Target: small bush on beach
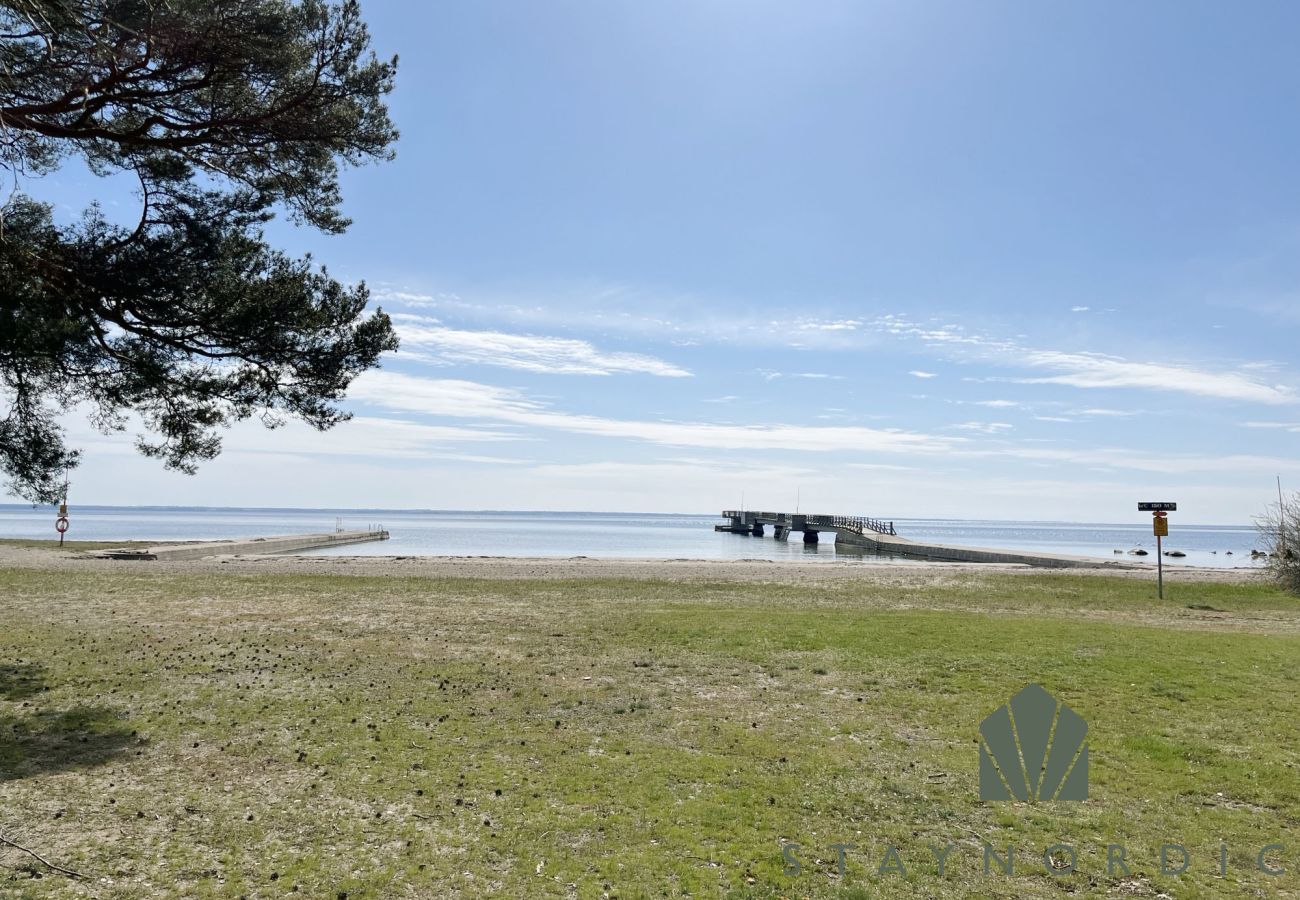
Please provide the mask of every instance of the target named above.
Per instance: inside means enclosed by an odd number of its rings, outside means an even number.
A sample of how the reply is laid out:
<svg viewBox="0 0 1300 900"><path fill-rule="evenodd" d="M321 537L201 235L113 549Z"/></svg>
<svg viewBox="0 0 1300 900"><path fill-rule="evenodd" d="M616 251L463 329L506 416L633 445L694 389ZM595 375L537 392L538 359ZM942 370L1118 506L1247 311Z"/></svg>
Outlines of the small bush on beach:
<svg viewBox="0 0 1300 900"><path fill-rule="evenodd" d="M1288 592L1300 596L1300 495L1292 495L1289 499L1281 500L1276 508L1271 508L1256 520L1268 548L1268 571L1279 587Z"/></svg>

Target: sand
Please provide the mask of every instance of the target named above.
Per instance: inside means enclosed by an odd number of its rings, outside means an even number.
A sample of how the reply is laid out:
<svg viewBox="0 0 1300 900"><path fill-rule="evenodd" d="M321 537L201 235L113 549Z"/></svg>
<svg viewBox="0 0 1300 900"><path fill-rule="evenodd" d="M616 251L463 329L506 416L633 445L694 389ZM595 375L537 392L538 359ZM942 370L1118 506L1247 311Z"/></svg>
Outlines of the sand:
<svg viewBox="0 0 1300 900"><path fill-rule="evenodd" d="M927 562L864 562L844 561L808 563L757 559L727 560L566 557L442 556L242 555L186 560L126 561L98 559L83 551L0 543L0 567L182 573L201 572L312 575L512 579L577 579L628 578L679 581L773 582L809 584L848 580L874 580L892 583L911 583L977 573L1056 575L1063 578L1087 575L1155 579L1155 563L1129 569L1099 568L1044 569L1022 565ZM1164 578L1171 583L1193 581L1241 583L1266 577L1257 567L1230 569L1167 565Z"/></svg>

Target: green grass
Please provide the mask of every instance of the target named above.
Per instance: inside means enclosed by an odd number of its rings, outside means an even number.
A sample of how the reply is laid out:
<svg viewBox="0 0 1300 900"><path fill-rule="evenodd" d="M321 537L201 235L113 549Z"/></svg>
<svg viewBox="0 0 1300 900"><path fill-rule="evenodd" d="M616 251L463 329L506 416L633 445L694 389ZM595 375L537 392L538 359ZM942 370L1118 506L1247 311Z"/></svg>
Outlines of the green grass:
<svg viewBox="0 0 1300 900"><path fill-rule="evenodd" d="M0 848L0 897L67 897L307 897L540 896L926 897L1149 896L1272 896L1300 890L1300 778L1295 734L1300 718L1300 605L1265 585L1175 584L1160 603L1146 581L1090 576L932 576L812 585L595 580L464 580L159 573L132 568L113 573L0 570L0 833L92 878L64 879L20 852ZM1085 804L980 803L977 798L978 722L1028 682L1040 682L1090 722L1091 796ZM983 842L1016 848L1016 875L983 877ZM1038 857L1057 842L1078 849L1078 872L1049 876ZM1183 877L1159 875L1159 844L1185 844L1193 862ZM1280 842L1286 875L1270 879L1254 869L1257 851ZM1131 875L1107 877L1106 844L1124 844ZM877 874L888 846L897 846L908 875ZM782 843L799 842L800 875L784 872ZM956 844L940 878L928 844ZM853 843L840 878L833 844ZM1227 877L1217 876L1220 841L1229 844Z"/></svg>

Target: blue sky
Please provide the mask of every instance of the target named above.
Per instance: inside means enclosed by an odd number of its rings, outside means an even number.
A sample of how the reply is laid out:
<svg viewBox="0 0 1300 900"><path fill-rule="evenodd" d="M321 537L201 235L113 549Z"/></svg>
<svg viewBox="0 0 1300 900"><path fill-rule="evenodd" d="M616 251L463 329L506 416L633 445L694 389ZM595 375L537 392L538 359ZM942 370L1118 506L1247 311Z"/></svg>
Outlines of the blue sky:
<svg viewBox="0 0 1300 900"><path fill-rule="evenodd" d="M235 428L223 456L195 477L172 475L73 420L88 452L73 495L82 502L680 511L708 512L735 506L823 511L879 515L1127 521L1139 499L1175 499L1186 522L1246 522L1275 496L1274 475L1300 485L1300 178L1300 67L1293 52L1300 11L1294 4L1118 3L393 2L363 3L378 51L402 57L391 109L402 134L395 163L348 172L343 183L353 227L337 238L275 223L272 238L291 252L310 252L343 280L365 280L403 334L403 350L357 382L348 403L358 419L321 438L302 429ZM69 170L29 188L78 209L107 187Z"/></svg>

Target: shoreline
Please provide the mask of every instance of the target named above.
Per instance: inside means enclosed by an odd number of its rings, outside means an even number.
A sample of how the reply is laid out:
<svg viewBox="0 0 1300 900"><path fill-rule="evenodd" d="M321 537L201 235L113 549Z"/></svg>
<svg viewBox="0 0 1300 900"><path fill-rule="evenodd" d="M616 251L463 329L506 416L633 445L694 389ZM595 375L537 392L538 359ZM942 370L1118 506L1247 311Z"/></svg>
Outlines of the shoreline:
<svg viewBox="0 0 1300 900"><path fill-rule="evenodd" d="M453 556L379 555L231 555L189 559L143 561L100 559L78 548L37 547L0 542L0 567L109 571L136 574L216 573L385 577L566 580L571 579L629 578L646 580L810 583L851 580L893 582L915 582L976 574L1103 577L1156 579L1155 564L1132 564L1124 568L1104 565L1051 569L1008 563L976 563L918 560L879 562L743 559L604 557L538 557L495 555ZM1248 583L1267 577L1263 569L1180 566L1165 566L1166 582Z"/></svg>

